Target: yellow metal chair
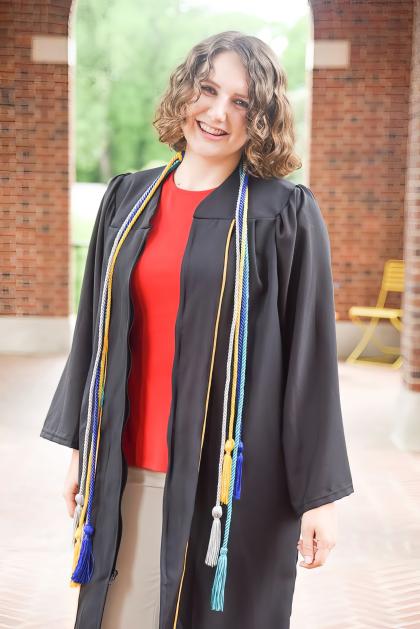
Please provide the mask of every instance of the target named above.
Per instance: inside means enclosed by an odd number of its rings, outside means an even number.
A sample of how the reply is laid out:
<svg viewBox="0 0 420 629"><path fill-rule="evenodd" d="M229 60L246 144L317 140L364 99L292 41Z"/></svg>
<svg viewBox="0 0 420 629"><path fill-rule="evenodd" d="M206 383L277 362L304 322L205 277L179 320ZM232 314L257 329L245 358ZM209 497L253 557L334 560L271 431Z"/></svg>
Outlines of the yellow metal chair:
<svg viewBox="0 0 420 629"><path fill-rule="evenodd" d="M366 329L361 339L345 361L350 363L379 364L398 369L402 363L402 358L399 348L383 345L374 337L375 330L380 320L387 320L401 333L403 309L385 307L385 302L389 292L404 292L404 261L391 259L386 261L380 290L376 306L370 307L354 306L349 309L349 317L356 324ZM362 353L370 341L383 353L380 357L361 357ZM398 357L392 362L385 358L389 355ZM366 324L361 318L370 319Z"/></svg>

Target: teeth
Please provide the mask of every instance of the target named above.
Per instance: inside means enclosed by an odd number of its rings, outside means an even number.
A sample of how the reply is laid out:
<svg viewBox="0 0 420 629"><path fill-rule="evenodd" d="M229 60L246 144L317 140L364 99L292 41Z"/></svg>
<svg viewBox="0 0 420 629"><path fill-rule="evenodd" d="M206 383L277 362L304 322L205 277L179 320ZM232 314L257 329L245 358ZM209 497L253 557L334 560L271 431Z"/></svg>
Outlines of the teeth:
<svg viewBox="0 0 420 629"><path fill-rule="evenodd" d="M214 135L221 135L225 134L225 132L211 127L200 121L198 121L199 126L204 130Z"/></svg>

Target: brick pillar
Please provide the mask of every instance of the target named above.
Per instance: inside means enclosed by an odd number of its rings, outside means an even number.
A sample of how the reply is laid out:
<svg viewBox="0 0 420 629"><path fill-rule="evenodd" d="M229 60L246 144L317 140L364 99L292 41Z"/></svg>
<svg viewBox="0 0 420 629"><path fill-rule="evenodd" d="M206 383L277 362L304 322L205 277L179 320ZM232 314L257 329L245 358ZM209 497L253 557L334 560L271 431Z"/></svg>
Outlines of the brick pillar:
<svg viewBox="0 0 420 629"><path fill-rule="evenodd" d="M408 165L406 182L404 258L406 263L405 282L405 290L403 302L404 314L404 327L402 339L403 369L403 384L395 415L393 437L394 443L401 448L420 451L420 0L416 0L414 14L410 104L409 138L407 160Z"/></svg>
<svg viewBox="0 0 420 629"><path fill-rule="evenodd" d="M389 258L405 258L406 282L402 303L404 311L404 328L401 341L403 364L401 386L388 420L392 422L391 441L401 449L420 451L420 4L420 0L406 0L351 2L344 0L311 0L314 20L314 51L310 184L319 201L330 232L336 305L340 318L337 327L339 349L346 345L346 324L349 332L353 326L345 321L350 305L374 305L379 289L384 261ZM387 305L399 305L397 295Z"/></svg>
<svg viewBox="0 0 420 629"><path fill-rule="evenodd" d="M314 57L312 99L312 122L309 183L319 202L330 233L336 305L338 316L337 333L340 357L347 357L360 337L360 329L348 322L348 308L353 305L375 305L379 291L385 259L403 257L403 233L406 159L408 127L413 0L400 0L352 2L345 0L311 0L314 24ZM400 307L400 296L393 295L386 305ZM383 339L394 345L398 337ZM380 329L388 333L391 328L387 325Z"/></svg>
<svg viewBox="0 0 420 629"><path fill-rule="evenodd" d="M0 3L0 58L2 69L0 100L2 115L0 122L0 188L1 246L0 351L43 351L67 350L69 337L69 190L70 184L69 161L69 103L68 26L71 0L17 0Z"/></svg>

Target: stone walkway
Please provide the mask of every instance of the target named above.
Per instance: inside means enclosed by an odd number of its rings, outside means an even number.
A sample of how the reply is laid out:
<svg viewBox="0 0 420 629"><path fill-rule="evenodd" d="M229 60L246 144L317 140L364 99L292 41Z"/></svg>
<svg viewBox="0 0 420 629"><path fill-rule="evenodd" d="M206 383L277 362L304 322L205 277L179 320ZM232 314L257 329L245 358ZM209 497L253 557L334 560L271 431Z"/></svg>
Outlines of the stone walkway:
<svg viewBox="0 0 420 629"><path fill-rule="evenodd" d="M384 368L365 366L357 367L340 363L340 386L346 435L355 493L337 502L339 538L325 566L310 571L298 566L291 629L385 629L420 628L420 453L405 453L396 449L389 440L401 374ZM69 569L72 560L71 539L72 521L67 514L61 492L71 450L39 438L39 432L65 361L64 356L34 357L0 356L0 470L3 481L3 496L0 509L0 530L2 542L0 580L0 627L26 629L72 629L78 590L68 587ZM254 629L277 629L272 627Z"/></svg>

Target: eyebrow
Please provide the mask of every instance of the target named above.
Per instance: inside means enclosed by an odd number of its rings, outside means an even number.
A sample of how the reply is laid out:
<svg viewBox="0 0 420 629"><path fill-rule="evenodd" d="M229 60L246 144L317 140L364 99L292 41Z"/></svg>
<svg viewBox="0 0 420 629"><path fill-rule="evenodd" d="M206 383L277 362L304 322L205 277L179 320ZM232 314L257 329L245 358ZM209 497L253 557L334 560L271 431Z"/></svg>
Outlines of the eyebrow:
<svg viewBox="0 0 420 629"><path fill-rule="evenodd" d="M203 81L207 81L211 83L217 87L220 88L220 85L219 85L214 81L209 78L205 78L207 79L203 79ZM233 95L238 96L239 96L243 98L248 99L249 97L248 95L246 96L238 92Z"/></svg>

